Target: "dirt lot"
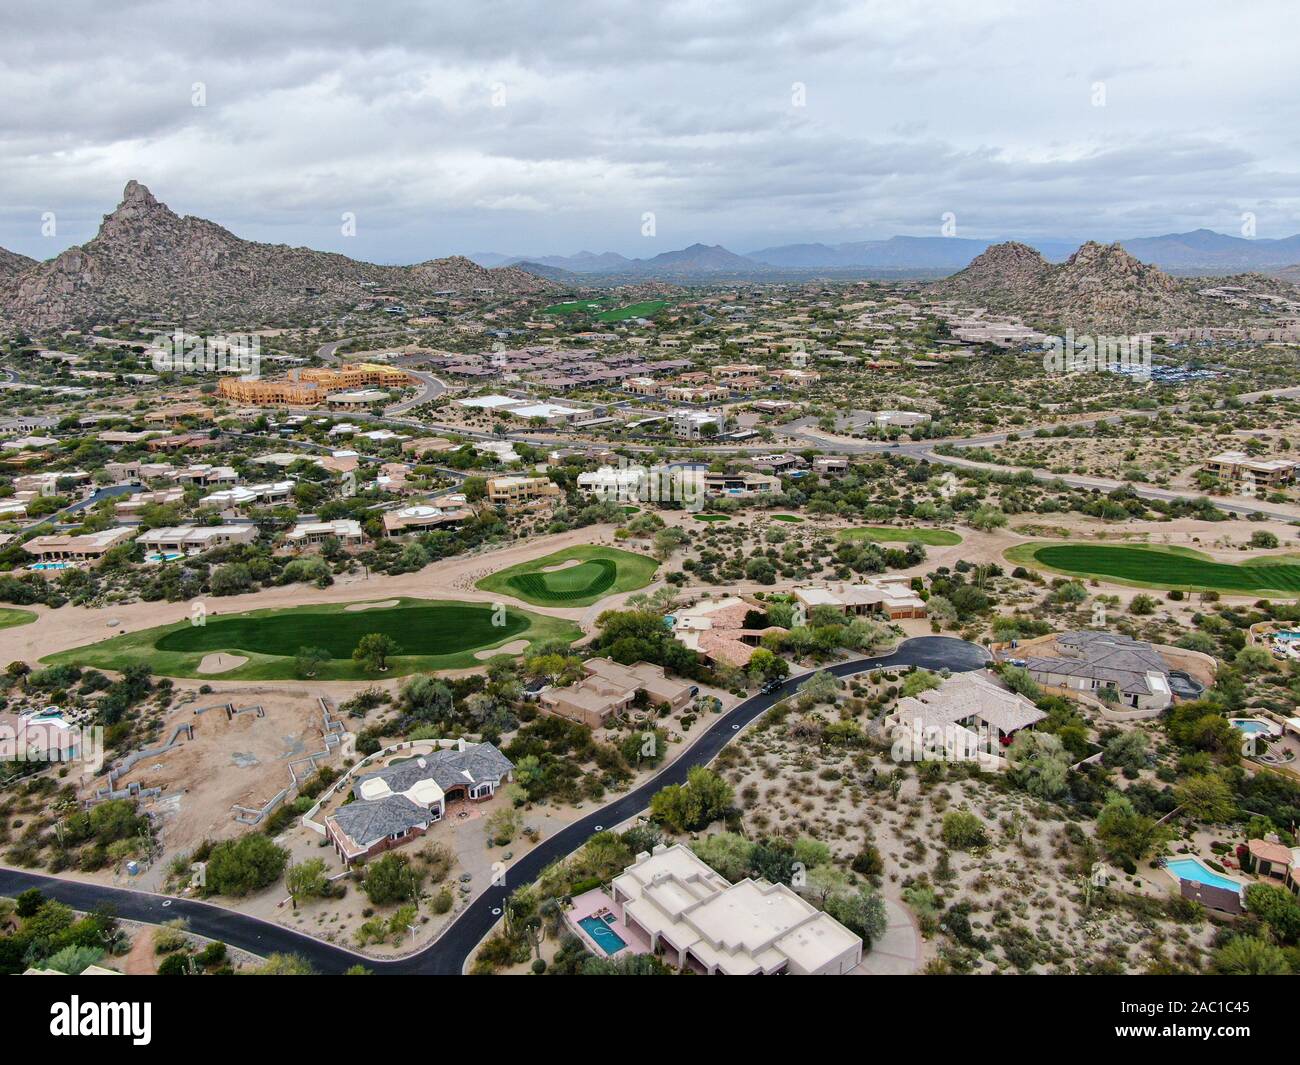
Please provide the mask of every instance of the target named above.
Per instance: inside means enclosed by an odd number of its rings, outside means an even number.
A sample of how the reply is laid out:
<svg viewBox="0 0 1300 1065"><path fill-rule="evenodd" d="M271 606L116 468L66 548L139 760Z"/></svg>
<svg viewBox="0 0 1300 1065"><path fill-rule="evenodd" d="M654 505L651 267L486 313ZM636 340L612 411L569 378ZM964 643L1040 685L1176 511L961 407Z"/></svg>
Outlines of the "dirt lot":
<svg viewBox="0 0 1300 1065"><path fill-rule="evenodd" d="M315 696L305 691L296 694L277 687L254 685L228 686L178 707L165 719L164 739L178 723L193 723L194 741L183 739L178 747L155 758L145 758L117 783L120 788L137 781L142 787L162 787L163 795L145 803L145 809L162 817L162 841L166 851L161 867L168 857L190 850L203 840L233 837L246 829L233 818L233 805L259 807L291 783L288 762L324 749L320 712ZM261 704L266 716L249 713L229 717L220 707L230 701L237 708ZM195 709L212 707L199 715Z"/></svg>

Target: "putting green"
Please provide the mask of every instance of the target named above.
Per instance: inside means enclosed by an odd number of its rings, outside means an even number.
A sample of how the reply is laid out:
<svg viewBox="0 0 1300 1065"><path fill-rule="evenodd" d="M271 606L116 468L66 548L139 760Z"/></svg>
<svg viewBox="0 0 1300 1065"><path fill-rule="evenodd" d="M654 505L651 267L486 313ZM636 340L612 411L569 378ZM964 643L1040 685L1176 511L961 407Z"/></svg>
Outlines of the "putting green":
<svg viewBox="0 0 1300 1065"><path fill-rule="evenodd" d="M1300 595L1300 564L1258 556L1240 564L1222 563L1192 549L1159 545L1105 545L1089 543L1043 543L1020 544L1004 553L1008 561L1033 565L1072 576L1090 577L1136 587L1189 591L1214 591L1252 595L1271 595L1290 598Z"/></svg>
<svg viewBox="0 0 1300 1065"><path fill-rule="evenodd" d="M24 625L35 621L37 616L34 612L15 608L0 608L0 629Z"/></svg>
<svg viewBox="0 0 1300 1065"><path fill-rule="evenodd" d="M910 528L875 526L869 526L841 530L838 535L840 539L851 540L862 540L885 543L906 543L915 541L930 546L954 546L962 543L962 537L953 531L937 528Z"/></svg>
<svg viewBox="0 0 1300 1065"><path fill-rule="evenodd" d="M396 606L347 611L348 604L330 604L207 617L205 624L196 627L186 620L47 656L41 661L51 664L68 663L117 670L138 662L147 663L155 673L179 677L200 677L199 666L206 655L221 651L247 657L248 662L218 675L223 679L291 679L297 676L295 657L301 647L321 648L330 656L314 677L320 680L350 680L371 676L350 658L358 642L365 634L382 633L392 638L399 648L383 676L400 676L411 672L472 667L483 664L476 653L519 640L577 639L581 631L572 623L513 608L497 611L492 605L433 600L399 599Z"/></svg>
<svg viewBox="0 0 1300 1065"><path fill-rule="evenodd" d="M576 607L591 605L607 595L638 589L650 583L659 564L648 557L619 549L591 546L580 546L563 550L533 561L506 568L482 579L476 584L479 589L511 596L535 605Z"/></svg>

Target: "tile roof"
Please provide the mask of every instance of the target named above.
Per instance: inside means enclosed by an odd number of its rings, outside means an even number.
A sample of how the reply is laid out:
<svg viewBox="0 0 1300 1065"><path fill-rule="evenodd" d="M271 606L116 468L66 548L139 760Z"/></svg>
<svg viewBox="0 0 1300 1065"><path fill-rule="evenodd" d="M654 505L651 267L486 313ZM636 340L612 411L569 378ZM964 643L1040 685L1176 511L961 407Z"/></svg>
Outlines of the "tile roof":
<svg viewBox="0 0 1300 1065"><path fill-rule="evenodd" d="M454 749L442 750L380 769L375 772L359 776L354 784L353 794L360 799L364 782L377 779L383 780L394 793L407 792L421 780L432 779L445 791L452 787L476 784L485 781L497 782L514 769L513 764L492 743L479 743L462 750Z"/></svg>

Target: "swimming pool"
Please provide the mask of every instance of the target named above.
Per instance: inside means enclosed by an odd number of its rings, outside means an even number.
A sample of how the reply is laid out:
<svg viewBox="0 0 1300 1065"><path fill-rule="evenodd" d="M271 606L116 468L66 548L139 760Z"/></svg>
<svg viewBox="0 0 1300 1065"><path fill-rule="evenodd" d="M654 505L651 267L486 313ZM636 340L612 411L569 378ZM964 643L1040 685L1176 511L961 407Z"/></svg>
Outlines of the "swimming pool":
<svg viewBox="0 0 1300 1065"><path fill-rule="evenodd" d="M1165 867L1177 880L1189 880L1224 889L1241 892L1242 884L1216 873L1199 860L1194 858L1168 860Z"/></svg>
<svg viewBox="0 0 1300 1065"><path fill-rule="evenodd" d="M1255 719L1231 719L1230 724L1242 732L1248 735L1271 734L1272 730L1268 723Z"/></svg>
<svg viewBox="0 0 1300 1065"><path fill-rule="evenodd" d="M38 562L28 566L28 569L34 571L53 571L62 570L68 568L68 562Z"/></svg>
<svg viewBox="0 0 1300 1065"><path fill-rule="evenodd" d="M626 942L601 919L593 916L589 916L578 921L580 926L601 949L607 956L611 956L626 947Z"/></svg>

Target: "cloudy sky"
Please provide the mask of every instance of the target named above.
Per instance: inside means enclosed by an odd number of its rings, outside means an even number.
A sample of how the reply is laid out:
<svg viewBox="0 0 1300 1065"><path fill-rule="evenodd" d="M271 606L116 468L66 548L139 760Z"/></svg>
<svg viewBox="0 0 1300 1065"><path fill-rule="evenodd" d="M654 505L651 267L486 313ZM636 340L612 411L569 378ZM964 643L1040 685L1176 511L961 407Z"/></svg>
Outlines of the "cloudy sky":
<svg viewBox="0 0 1300 1065"><path fill-rule="evenodd" d="M1088 0L781 0L410 2L117 0L4 0L0 27L0 246L42 258L88 238L134 177L179 213L207 216L248 238L324 248L383 262L410 262L455 252L570 253L585 249L646 256L699 241L746 251L785 242L862 240L898 234L939 235L944 213L955 214L958 236L1119 239L1203 227L1238 234L1243 211L1255 213L1260 238L1300 233L1300 6L1293 0ZM341 233L344 212L356 216L356 236ZM655 215L655 236L641 235L646 212ZM55 233L42 236L44 213L53 212Z"/></svg>

